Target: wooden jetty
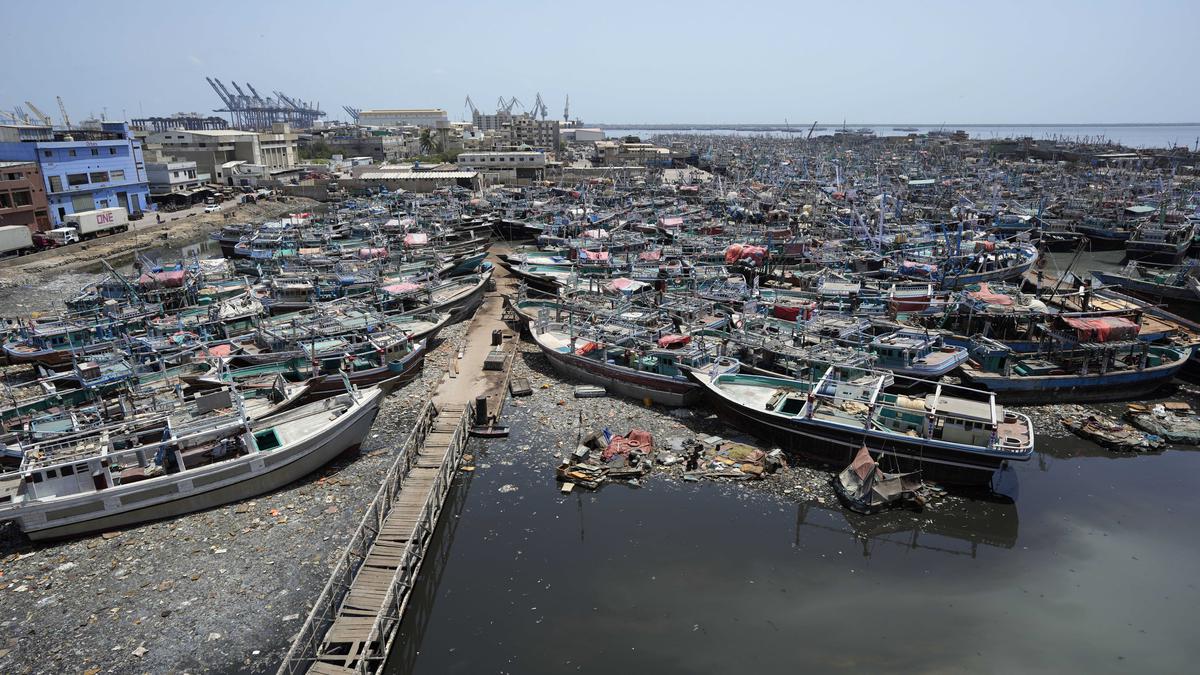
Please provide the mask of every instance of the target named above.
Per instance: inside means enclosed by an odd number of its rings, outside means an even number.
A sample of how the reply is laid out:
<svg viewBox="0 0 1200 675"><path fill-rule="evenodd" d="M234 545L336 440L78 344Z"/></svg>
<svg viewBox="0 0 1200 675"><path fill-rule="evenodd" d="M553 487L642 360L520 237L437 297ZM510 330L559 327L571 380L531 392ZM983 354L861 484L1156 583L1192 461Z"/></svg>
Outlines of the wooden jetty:
<svg viewBox="0 0 1200 675"><path fill-rule="evenodd" d="M459 353L424 407L381 486L279 669L279 674L308 673L326 675L379 672L385 665L465 447L472 425L494 423L502 411L518 339L505 320L504 304L498 292L490 293L472 320ZM487 397L486 419L476 419L475 400ZM495 358L503 354L501 369L487 368L488 357Z"/></svg>
<svg viewBox="0 0 1200 675"><path fill-rule="evenodd" d="M417 575L468 438L468 429L473 419L471 406L446 404L438 408L431 400L425 406L382 485L281 665L279 673L339 674L377 672L386 660Z"/></svg>

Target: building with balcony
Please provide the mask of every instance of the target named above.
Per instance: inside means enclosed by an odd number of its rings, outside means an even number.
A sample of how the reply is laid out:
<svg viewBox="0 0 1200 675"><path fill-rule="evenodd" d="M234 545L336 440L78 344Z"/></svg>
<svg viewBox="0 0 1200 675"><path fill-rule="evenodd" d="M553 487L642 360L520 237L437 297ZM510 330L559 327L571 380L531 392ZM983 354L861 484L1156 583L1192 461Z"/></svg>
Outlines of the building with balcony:
<svg viewBox="0 0 1200 675"><path fill-rule="evenodd" d="M43 231L52 228L44 184L37 162L0 162L0 226L19 225L27 226L33 231Z"/></svg>
<svg viewBox="0 0 1200 675"><path fill-rule="evenodd" d="M48 127L11 128L0 132L0 161L36 162L43 180L50 219L55 226L63 224L72 213L120 206L131 212L145 210L149 203L149 189L141 143L132 137L125 122L101 122L98 129L53 130Z"/></svg>

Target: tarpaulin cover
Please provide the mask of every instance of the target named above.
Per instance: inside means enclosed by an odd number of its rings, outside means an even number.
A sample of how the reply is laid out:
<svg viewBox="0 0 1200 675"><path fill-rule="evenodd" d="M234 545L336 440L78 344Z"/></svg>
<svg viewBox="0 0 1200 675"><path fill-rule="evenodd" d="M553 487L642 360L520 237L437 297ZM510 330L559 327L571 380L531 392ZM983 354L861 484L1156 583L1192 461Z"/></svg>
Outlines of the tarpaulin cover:
<svg viewBox="0 0 1200 675"><path fill-rule="evenodd" d="M386 248L360 248L358 252L358 256L360 259L383 258L387 257L388 253Z"/></svg>
<svg viewBox="0 0 1200 675"><path fill-rule="evenodd" d="M402 282L382 287L382 291L392 294L399 294L408 293L419 289L421 287L417 284L406 282Z"/></svg>
<svg viewBox="0 0 1200 675"><path fill-rule="evenodd" d="M756 263L761 263L765 258L767 251L765 247L751 245L737 244L730 244L725 253L725 260L726 264L732 264L741 260L750 260Z"/></svg>
<svg viewBox="0 0 1200 675"><path fill-rule="evenodd" d="M861 480L865 481L877 463L872 457L867 447L864 444L859 450L851 464L851 468L859 478Z"/></svg>
<svg viewBox="0 0 1200 675"><path fill-rule="evenodd" d="M646 283L623 277L619 277L606 284L606 290L613 292L619 292L632 293L640 290L648 286Z"/></svg>
<svg viewBox="0 0 1200 675"><path fill-rule="evenodd" d="M157 272L141 275L138 280L139 284L143 286L148 286L153 285L161 287L179 287L183 285L186 273L180 269L179 271L171 271Z"/></svg>
<svg viewBox="0 0 1200 675"><path fill-rule="evenodd" d="M404 238L404 244L407 246L413 246L424 245L428 243L428 234L424 233L407 233Z"/></svg>
<svg viewBox="0 0 1200 675"><path fill-rule="evenodd" d="M579 260L605 261L609 260L610 255L608 251L589 251L585 249L579 249Z"/></svg>
<svg viewBox="0 0 1200 675"><path fill-rule="evenodd" d="M652 251L644 251L638 254L638 259L641 261L657 261L662 259L662 250L654 250Z"/></svg>
<svg viewBox="0 0 1200 675"><path fill-rule="evenodd" d="M970 296L975 299L990 305L1007 306L1012 305L1013 301L1011 297L1007 295L999 293L995 293L991 291L989 286L986 282L980 284L980 289L975 292L971 292Z"/></svg>
<svg viewBox="0 0 1200 675"><path fill-rule="evenodd" d="M801 307L799 307L780 305L773 305L773 314L775 317L790 321L795 321L799 316Z"/></svg>
<svg viewBox="0 0 1200 675"><path fill-rule="evenodd" d="M596 239L606 238L609 236L609 232L604 229L589 229L582 232L582 237Z"/></svg>
<svg viewBox="0 0 1200 675"><path fill-rule="evenodd" d="M937 265L920 263L911 261L903 261L902 266L906 272L919 274L927 276L931 275L937 272Z"/></svg>
<svg viewBox="0 0 1200 675"><path fill-rule="evenodd" d="M319 247L302 247L297 250L300 255L317 255L321 253L323 249Z"/></svg>
<svg viewBox="0 0 1200 675"><path fill-rule="evenodd" d="M659 220L661 226L668 228L677 228L682 227L684 220L682 217L664 217Z"/></svg>
<svg viewBox="0 0 1200 675"><path fill-rule="evenodd" d="M628 456L631 451L636 449L648 455L653 449L653 441L652 436L649 432L639 429L631 429L627 436L613 436L601 455L602 461L607 462L617 455Z"/></svg>
<svg viewBox="0 0 1200 675"><path fill-rule="evenodd" d="M676 348L691 343L691 336L671 334L662 337L657 340L658 346L662 348Z"/></svg>
<svg viewBox="0 0 1200 675"><path fill-rule="evenodd" d="M211 357L222 357L229 356L232 352L232 345L228 344L221 344L208 347L204 352Z"/></svg>
<svg viewBox="0 0 1200 675"><path fill-rule="evenodd" d="M1082 342L1102 342L1126 340L1136 338L1140 330L1140 325L1122 317L1096 317L1092 318L1078 317L1063 317L1064 322L1076 331L1077 339Z"/></svg>
<svg viewBox="0 0 1200 675"><path fill-rule="evenodd" d="M594 351L600 347L599 343L588 341L576 349L574 353L577 355L584 356Z"/></svg>

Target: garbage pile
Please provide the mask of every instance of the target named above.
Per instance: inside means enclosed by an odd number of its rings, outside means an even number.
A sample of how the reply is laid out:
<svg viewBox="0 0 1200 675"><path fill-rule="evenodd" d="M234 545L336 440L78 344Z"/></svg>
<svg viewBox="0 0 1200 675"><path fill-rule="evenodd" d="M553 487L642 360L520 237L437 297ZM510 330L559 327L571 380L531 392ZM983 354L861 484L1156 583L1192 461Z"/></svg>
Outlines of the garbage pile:
<svg viewBox="0 0 1200 675"><path fill-rule="evenodd" d="M787 466L782 450L775 449L768 452L745 443L709 436L668 439L662 449L656 448L652 435L645 430L634 428L624 435L614 435L606 428L583 439L572 453L560 462L556 469L556 478L562 485L561 491L568 494L577 486L594 490L606 481L621 480L636 484L656 467L677 475L681 468L683 480L694 481L705 479L758 480Z"/></svg>
<svg viewBox="0 0 1200 675"><path fill-rule="evenodd" d="M1137 428L1173 443L1200 445L1200 419L1187 402L1163 402L1154 404L1132 403L1127 405L1126 416Z"/></svg>
<svg viewBox="0 0 1200 675"><path fill-rule="evenodd" d="M563 484L562 492L570 492L576 485L589 489L595 489L608 480L637 480L650 472L655 453L652 434L644 430L633 428L624 436L614 435L607 428L592 434L580 442L572 453L560 463L556 470L556 479Z"/></svg>
<svg viewBox="0 0 1200 675"><path fill-rule="evenodd" d="M1101 413L1092 412L1075 416L1065 416L1061 418L1061 423L1077 435L1111 450L1122 452L1152 452L1162 449L1166 444L1164 438L1158 435L1144 432Z"/></svg>

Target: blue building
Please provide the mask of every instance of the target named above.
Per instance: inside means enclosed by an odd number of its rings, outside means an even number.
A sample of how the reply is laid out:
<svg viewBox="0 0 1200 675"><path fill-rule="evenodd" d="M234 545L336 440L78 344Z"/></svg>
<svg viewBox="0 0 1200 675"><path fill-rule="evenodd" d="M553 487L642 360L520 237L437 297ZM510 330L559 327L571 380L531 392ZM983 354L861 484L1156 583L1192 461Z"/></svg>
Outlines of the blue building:
<svg viewBox="0 0 1200 675"><path fill-rule="evenodd" d="M140 141L132 138L125 122L102 122L100 129L51 130L47 127L16 127L0 128L0 161L37 161L45 183L50 215L56 226L62 225L72 213L119 206L131 212L146 210L149 205L149 185Z"/></svg>

